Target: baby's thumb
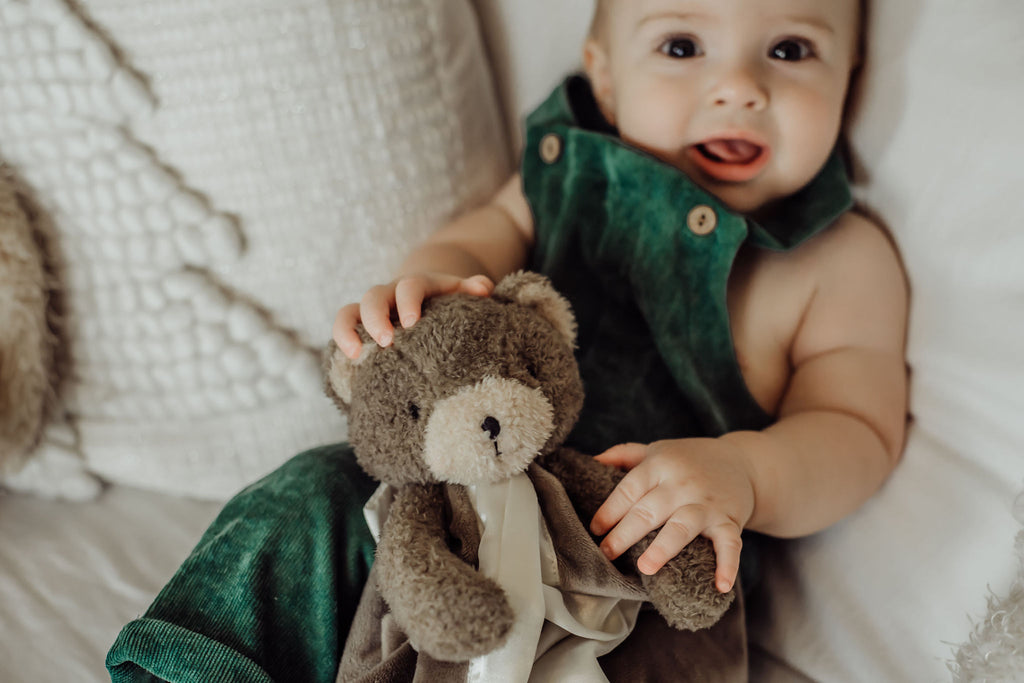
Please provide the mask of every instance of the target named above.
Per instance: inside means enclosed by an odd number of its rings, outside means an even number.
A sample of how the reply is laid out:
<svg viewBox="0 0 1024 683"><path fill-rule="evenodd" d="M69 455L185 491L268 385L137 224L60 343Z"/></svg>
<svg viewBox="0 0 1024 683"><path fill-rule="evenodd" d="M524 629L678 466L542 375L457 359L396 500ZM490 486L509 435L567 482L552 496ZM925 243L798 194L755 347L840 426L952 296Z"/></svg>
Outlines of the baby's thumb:
<svg viewBox="0 0 1024 683"><path fill-rule="evenodd" d="M647 445L636 443L627 443L615 446L596 456L595 459L603 464L628 470L639 464L646 457Z"/></svg>
<svg viewBox="0 0 1024 683"><path fill-rule="evenodd" d="M459 286L459 291L478 296L489 296L493 291L495 286L492 280L488 277L484 275L476 275L469 278L463 279Z"/></svg>

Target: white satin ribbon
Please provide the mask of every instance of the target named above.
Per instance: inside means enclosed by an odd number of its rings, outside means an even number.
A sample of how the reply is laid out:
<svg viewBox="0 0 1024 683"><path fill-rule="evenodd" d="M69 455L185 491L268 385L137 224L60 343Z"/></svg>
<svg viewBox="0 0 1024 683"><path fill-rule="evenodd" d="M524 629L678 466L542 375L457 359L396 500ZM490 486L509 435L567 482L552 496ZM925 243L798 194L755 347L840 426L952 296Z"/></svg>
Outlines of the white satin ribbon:
<svg viewBox="0 0 1024 683"><path fill-rule="evenodd" d="M536 682L559 681L573 682L608 681L597 662L598 657L610 651L628 636L635 624L641 602L561 592L555 551L531 481L525 473L499 483L468 488L470 498L477 510L483 528L479 556L479 570L498 582L506 592L518 619L504 647L471 661L469 680L475 683Z"/></svg>
<svg viewBox="0 0 1024 683"><path fill-rule="evenodd" d="M555 552L532 482L525 473L498 483L466 487L469 497L477 511L481 526L479 570L503 587L517 617L506 645L491 653L470 661L468 679L473 683L545 683L555 680L568 683L608 682L596 659L609 652L627 637L635 625L641 602L561 591ZM377 540L393 495L392 488L383 483L364 507L364 514L373 535Z"/></svg>

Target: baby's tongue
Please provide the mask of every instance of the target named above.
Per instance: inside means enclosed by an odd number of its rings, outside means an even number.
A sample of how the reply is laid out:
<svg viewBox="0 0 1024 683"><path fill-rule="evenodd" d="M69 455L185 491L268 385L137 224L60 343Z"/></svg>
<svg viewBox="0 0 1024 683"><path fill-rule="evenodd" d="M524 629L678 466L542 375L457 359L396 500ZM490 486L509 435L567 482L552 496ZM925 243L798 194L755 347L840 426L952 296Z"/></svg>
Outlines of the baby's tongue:
<svg viewBox="0 0 1024 683"><path fill-rule="evenodd" d="M759 154L761 150L760 146L743 140L735 139L719 139L707 142L702 145L706 153L726 163L744 164L753 161Z"/></svg>

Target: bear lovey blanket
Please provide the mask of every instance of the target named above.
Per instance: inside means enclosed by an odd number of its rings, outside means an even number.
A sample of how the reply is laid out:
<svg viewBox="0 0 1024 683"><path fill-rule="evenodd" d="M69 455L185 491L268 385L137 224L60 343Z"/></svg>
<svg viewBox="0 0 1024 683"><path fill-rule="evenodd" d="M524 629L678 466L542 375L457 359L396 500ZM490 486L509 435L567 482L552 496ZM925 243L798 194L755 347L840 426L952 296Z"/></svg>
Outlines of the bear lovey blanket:
<svg viewBox="0 0 1024 683"><path fill-rule="evenodd" d="M672 630L655 611L639 608L645 592L636 577L625 575L605 558L579 519L592 511L575 511L561 483L538 463L533 463L527 473L493 488L471 490L450 484L446 489L452 546L459 549L463 559L487 571L506 572L521 576L533 572L545 585L535 585L533 595L544 594L539 607L546 612L546 621L535 613L520 615L506 646L489 655L462 663L441 662L416 652L403 633L394 625L378 592L373 572L361 601L347 641L338 676L338 682L423 680L433 682L562 680L571 668L575 680L650 681L669 680L683 670L712 670L723 680L746 680L746 652L741 597L714 628L696 632ZM515 555L506 550L498 568L487 567L489 556L503 555L488 546L492 537L511 536L506 547L525 554L524 531L532 497L538 525L534 540L554 549L554 566L547 565L539 547L534 548L531 555ZM515 531L487 529L500 509L515 517ZM537 603L528 600L524 610L522 595L509 594L516 611L537 610ZM532 592L528 586L513 579L511 591ZM576 621L574 634L563 628L570 618Z"/></svg>

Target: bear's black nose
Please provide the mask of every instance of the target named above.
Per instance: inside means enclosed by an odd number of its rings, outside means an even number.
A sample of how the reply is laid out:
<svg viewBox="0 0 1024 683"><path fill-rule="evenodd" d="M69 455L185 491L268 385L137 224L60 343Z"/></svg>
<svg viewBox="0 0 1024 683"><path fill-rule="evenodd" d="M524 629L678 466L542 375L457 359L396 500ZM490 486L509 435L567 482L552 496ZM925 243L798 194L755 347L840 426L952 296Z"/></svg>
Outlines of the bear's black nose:
<svg viewBox="0 0 1024 683"><path fill-rule="evenodd" d="M480 427L484 430L488 432L491 440L496 439L500 432L500 424L498 420L491 416L487 416Z"/></svg>

